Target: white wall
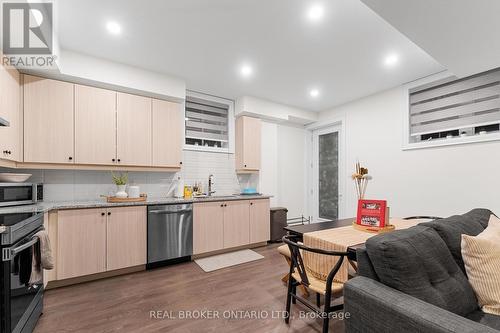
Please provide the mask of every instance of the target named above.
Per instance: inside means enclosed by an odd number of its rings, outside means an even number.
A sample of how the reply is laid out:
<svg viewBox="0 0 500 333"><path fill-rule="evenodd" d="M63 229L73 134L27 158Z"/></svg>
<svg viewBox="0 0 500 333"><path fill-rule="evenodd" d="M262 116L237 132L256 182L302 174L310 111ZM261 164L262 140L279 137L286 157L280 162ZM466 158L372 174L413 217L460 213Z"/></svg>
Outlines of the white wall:
<svg viewBox="0 0 500 333"><path fill-rule="evenodd" d="M260 184L260 192L274 196L271 200L271 207L284 207L288 209L288 218L298 217L302 215L308 216L306 200L306 187L305 166L306 146L305 144L306 132L304 128L262 121L262 135L261 168L259 176Z"/></svg>
<svg viewBox="0 0 500 333"><path fill-rule="evenodd" d="M401 150L403 134L403 113L407 111L403 86L380 93L343 105L331 110L320 113L320 122L326 122L330 119L345 117L346 151L347 174L343 176L348 178L353 171L356 158L369 169L369 173L373 176L373 181L368 185L367 198L388 200L392 216L427 215L445 216L462 213L477 207L486 207L500 214L500 202L499 197L500 179L497 175L500 168L500 142L481 143L406 151ZM354 217L357 200L353 183L348 180L345 196L347 210Z"/></svg>

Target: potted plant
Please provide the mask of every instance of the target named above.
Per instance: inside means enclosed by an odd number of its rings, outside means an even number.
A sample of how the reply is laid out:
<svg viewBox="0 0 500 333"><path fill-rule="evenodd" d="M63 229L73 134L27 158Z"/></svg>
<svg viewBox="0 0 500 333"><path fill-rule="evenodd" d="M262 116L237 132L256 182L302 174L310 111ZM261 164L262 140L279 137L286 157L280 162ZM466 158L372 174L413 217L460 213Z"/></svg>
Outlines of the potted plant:
<svg viewBox="0 0 500 333"><path fill-rule="evenodd" d="M115 195L118 198L127 198L126 187L126 185L128 181L128 174L126 173L119 173L118 175L112 172L111 171L112 177L112 178L117 187L117 191Z"/></svg>

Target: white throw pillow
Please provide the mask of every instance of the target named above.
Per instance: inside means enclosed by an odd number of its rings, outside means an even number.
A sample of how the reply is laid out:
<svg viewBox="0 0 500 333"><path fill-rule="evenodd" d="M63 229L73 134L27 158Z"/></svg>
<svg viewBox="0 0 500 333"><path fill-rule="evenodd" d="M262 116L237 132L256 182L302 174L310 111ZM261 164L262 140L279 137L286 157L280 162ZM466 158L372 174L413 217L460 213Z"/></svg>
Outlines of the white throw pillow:
<svg viewBox="0 0 500 333"><path fill-rule="evenodd" d="M470 283L477 296L479 304L485 313L500 315L500 219L491 214L488 227L482 233L477 236L462 235L461 250L467 275Z"/></svg>

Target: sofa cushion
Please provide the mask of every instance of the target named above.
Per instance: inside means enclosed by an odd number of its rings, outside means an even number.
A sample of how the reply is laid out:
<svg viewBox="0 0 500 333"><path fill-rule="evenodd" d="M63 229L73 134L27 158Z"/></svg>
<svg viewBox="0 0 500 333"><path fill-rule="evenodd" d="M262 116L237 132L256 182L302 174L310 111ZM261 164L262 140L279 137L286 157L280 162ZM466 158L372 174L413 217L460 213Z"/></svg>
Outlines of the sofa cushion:
<svg viewBox="0 0 500 333"><path fill-rule="evenodd" d="M463 272L465 272L464 264L461 253L461 235L464 234L472 236L475 236L482 232L488 225L489 218L492 213L487 209L475 209L463 215L455 215L450 217L429 222L420 223L419 225L427 226L432 228L437 231L439 235L445 242L455 261Z"/></svg>
<svg viewBox="0 0 500 333"><path fill-rule="evenodd" d="M376 273L381 282L388 286L459 315L464 316L478 309L477 299L465 275L454 261L445 243L434 229L419 225L408 229L395 231L390 233L377 235L367 240L366 245L367 252Z"/></svg>
<svg viewBox="0 0 500 333"><path fill-rule="evenodd" d="M496 315L490 314L485 313L480 310L476 310L465 317L473 321L495 329L500 331L500 316Z"/></svg>

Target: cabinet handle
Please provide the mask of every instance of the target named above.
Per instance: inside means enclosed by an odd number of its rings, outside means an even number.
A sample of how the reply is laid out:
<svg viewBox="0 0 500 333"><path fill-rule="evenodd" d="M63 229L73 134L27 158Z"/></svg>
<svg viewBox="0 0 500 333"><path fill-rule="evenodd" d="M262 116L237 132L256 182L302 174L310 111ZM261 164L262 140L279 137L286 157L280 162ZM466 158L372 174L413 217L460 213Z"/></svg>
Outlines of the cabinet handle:
<svg viewBox="0 0 500 333"><path fill-rule="evenodd" d="M71 161L73 159L70 155L69 160Z"/></svg>
<svg viewBox="0 0 500 333"><path fill-rule="evenodd" d="M115 159L113 157L112 162L115 162Z"/></svg>
<svg viewBox="0 0 500 333"><path fill-rule="evenodd" d="M9 156L11 153L10 149L8 152Z"/></svg>
<svg viewBox="0 0 500 333"><path fill-rule="evenodd" d="M4 149L3 154L7 154L8 152L9 151L5 150Z"/></svg>
<svg viewBox="0 0 500 333"><path fill-rule="evenodd" d="M105 216L105 213L103 212L102 211L101 216Z"/></svg>
<svg viewBox="0 0 500 333"><path fill-rule="evenodd" d="M253 205L253 202L251 202L250 205Z"/></svg>
<svg viewBox="0 0 500 333"><path fill-rule="evenodd" d="M244 166L245 167L247 167L246 163Z"/></svg>
<svg viewBox="0 0 500 333"><path fill-rule="evenodd" d="M224 207L224 205L222 204L219 206Z"/></svg>
<svg viewBox="0 0 500 333"><path fill-rule="evenodd" d="M116 161L120 162L122 160L119 159Z"/></svg>
<svg viewBox="0 0 500 333"><path fill-rule="evenodd" d="M182 165L184 163L182 161L178 164Z"/></svg>
<svg viewBox="0 0 500 333"><path fill-rule="evenodd" d="M108 216L111 215L111 212L108 212L107 214Z"/></svg>
<svg viewBox="0 0 500 333"><path fill-rule="evenodd" d="M224 207L227 207L227 204L224 204Z"/></svg>

